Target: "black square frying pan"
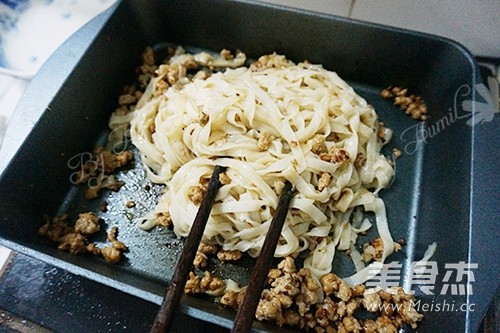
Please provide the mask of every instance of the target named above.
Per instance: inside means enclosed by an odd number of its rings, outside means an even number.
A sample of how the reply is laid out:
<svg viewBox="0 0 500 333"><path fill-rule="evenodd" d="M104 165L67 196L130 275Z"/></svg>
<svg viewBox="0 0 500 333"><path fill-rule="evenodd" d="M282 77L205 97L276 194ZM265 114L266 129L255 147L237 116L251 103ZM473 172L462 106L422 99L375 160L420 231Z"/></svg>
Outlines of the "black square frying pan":
<svg viewBox="0 0 500 333"><path fill-rule="evenodd" d="M108 133L107 122L123 86L132 80L142 52L146 46L161 45L165 42L217 51L223 48L243 50L251 59L272 52L284 54L293 61L309 60L336 72L376 109L381 120L394 131L394 137L387 149L400 148L404 156L398 160L395 183L380 194L386 203L390 227L395 239L404 238L407 246L392 259L403 263L402 284L408 284L410 263L419 259L430 243L437 242L437 250L432 260L436 262L439 272L431 296L417 290L417 297L428 306L418 332L475 332L498 285L499 216L500 182L496 170L499 158L499 117L484 119L474 108L485 101L477 94L480 81L475 60L467 50L455 42L434 36L311 12L252 2L211 0L177 1L147 1L130 0L120 2L95 19L68 40L45 65L31 83L10 124L0 154L0 170L4 170L0 179L0 244L131 294L159 304L183 244L168 230L142 231L133 223L133 219L154 206L160 187L146 193L141 191L148 182L139 163L118 175L127 184L118 192L104 193L109 209L107 213L99 212L108 225L119 225L120 239L130 247L125 261L114 266L91 256L74 256L57 250L37 235L44 214L54 215L67 211L74 215L87 210L98 211L99 202L85 202L82 189L71 184L69 160L103 142ZM378 95L383 88L390 85L404 86L425 99L431 118L422 127ZM204 298L188 296L183 298L181 310L191 316L231 328L235 313ZM472 293L454 295L445 285L451 283L444 278L451 262L478 264L459 283L472 285ZM214 271L246 281L250 273L251 261L235 264L214 266ZM143 205L125 213L123 203L132 198L140 199ZM264 332L278 331L275 326L264 323L254 323L254 330ZM341 260L334 263L334 268L341 277L350 273ZM435 305L454 304L460 310L437 310ZM469 101L472 110L463 109L463 101Z"/></svg>

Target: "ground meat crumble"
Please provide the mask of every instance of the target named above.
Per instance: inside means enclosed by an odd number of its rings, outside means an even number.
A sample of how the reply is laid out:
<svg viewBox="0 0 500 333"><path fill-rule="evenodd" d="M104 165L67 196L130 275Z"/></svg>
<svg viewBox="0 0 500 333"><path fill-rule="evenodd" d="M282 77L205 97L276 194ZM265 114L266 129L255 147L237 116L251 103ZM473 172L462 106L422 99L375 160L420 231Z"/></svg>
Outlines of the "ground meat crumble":
<svg viewBox="0 0 500 333"><path fill-rule="evenodd" d="M222 185L226 185L231 183L231 179L230 178L227 174L228 173L224 172L219 175L219 180Z"/></svg>
<svg viewBox="0 0 500 333"><path fill-rule="evenodd" d="M272 54L268 55L265 55L261 56L258 60L252 63L249 68L253 71L259 71L263 70L267 68L283 68L291 66L291 62L288 60L283 56L281 55Z"/></svg>
<svg viewBox="0 0 500 333"><path fill-rule="evenodd" d="M227 250L229 251L224 250L220 250L217 254L217 258L221 261L235 261L239 260L242 256L242 252L238 250Z"/></svg>
<svg viewBox="0 0 500 333"><path fill-rule="evenodd" d="M98 146L93 151L89 160L83 163L80 170L76 172L72 175L72 181L76 184L82 184L86 183L88 187L85 192L85 199L93 199L97 197L102 189L106 188L115 191L117 191L124 183L117 180L113 174L118 169L128 164L133 158L133 153L127 150L118 153L114 153L107 150L104 147Z"/></svg>
<svg viewBox="0 0 500 333"><path fill-rule="evenodd" d="M75 232L80 233L84 235L91 235L99 231L100 229L99 221L99 217L95 213L89 212L88 213L84 213L80 214L78 219L76 220L75 225Z"/></svg>
<svg viewBox="0 0 500 333"><path fill-rule="evenodd" d="M320 177L318 181L318 190L321 191L329 185L331 181L331 177L332 178L330 174L326 172L322 172Z"/></svg>
<svg viewBox="0 0 500 333"><path fill-rule="evenodd" d="M188 198L196 205L200 205L202 201L206 191L206 188L202 185L197 185L193 186L190 186L188 190Z"/></svg>
<svg viewBox="0 0 500 333"><path fill-rule="evenodd" d="M199 246L193 263L196 268L203 268L207 266L208 256L209 255L215 254L219 251L219 247L218 245L214 245L203 242L201 242Z"/></svg>
<svg viewBox="0 0 500 333"><path fill-rule="evenodd" d="M394 87L389 87L382 90L380 95L385 99L393 100L395 105L400 106L401 109L405 111L406 114L410 116L414 119L424 121L428 119L427 107L422 97L418 96L412 94L408 95L408 89L396 86Z"/></svg>
<svg viewBox="0 0 500 333"><path fill-rule="evenodd" d="M351 160L348 152L341 148L333 147L326 153L320 153L319 156L321 160L326 161L333 163L340 163Z"/></svg>
<svg viewBox="0 0 500 333"><path fill-rule="evenodd" d="M401 287L393 287L386 291L370 292L362 285L351 287L344 281L333 273L326 274L318 280L313 277L308 269L304 268L297 270L293 258L287 257L275 269L271 269L268 275L268 285L263 291L255 315L258 320L264 320L273 322L280 326L288 326L308 332L333 332L337 333L358 332L370 332L374 333L397 332L406 324L416 329L418 323L422 320L423 315L418 313L415 308L414 295L406 293ZM198 276L192 271L184 292L192 294L207 293L218 296L215 301L237 310L244 297L246 287L236 290L223 285L226 283L205 271L203 276ZM356 316L359 311L369 311L372 315L371 319L360 318Z"/></svg>
<svg viewBox="0 0 500 333"><path fill-rule="evenodd" d="M381 260L384 248L384 244L381 238L379 237L374 239L369 243L362 244L363 251L362 258L365 263L368 263L374 260L379 261ZM394 252L398 252L403 246L399 243L394 241L393 246Z"/></svg>
<svg viewBox="0 0 500 333"><path fill-rule="evenodd" d="M258 147L259 151L264 151L268 150L274 138L273 136L266 132L263 132L259 134L258 143Z"/></svg>
<svg viewBox="0 0 500 333"><path fill-rule="evenodd" d="M80 214L73 226L69 225L68 216L69 215L65 214L51 218L45 215L45 223L38 231L39 235L46 238L50 241L57 244L57 249L70 252L71 254L88 253L98 256L102 256L107 262L116 263L120 261L123 253L128 250L124 243L116 239L118 230L116 226L112 227L108 235L108 240L112 246L105 246L101 249L94 243L90 243L88 237L95 234L101 230L100 219L97 214L90 212Z"/></svg>
<svg viewBox="0 0 500 333"><path fill-rule="evenodd" d="M162 227L169 227L172 225L172 221L169 213L168 212L165 212L161 213L157 213L155 220L155 225Z"/></svg>
<svg viewBox="0 0 500 333"><path fill-rule="evenodd" d="M318 155L322 153L327 153L328 150L325 141L326 141L324 136L318 134L313 137L312 142L311 150L313 153Z"/></svg>

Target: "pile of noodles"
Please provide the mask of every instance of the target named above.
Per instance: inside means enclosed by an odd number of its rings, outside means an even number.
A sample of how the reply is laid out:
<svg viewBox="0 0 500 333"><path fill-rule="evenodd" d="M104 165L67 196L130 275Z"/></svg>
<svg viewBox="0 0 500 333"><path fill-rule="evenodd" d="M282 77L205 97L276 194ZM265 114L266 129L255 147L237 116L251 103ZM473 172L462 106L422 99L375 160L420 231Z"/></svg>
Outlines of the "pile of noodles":
<svg viewBox="0 0 500 333"><path fill-rule="evenodd" d="M151 94L154 78L135 111L129 117L132 142L139 150L149 178L154 182L167 185L155 209L146 216L142 228L153 228L159 212L171 218L176 236L186 237L199 207L190 197L191 190L207 183L216 164L228 167L226 173L231 181L219 190L204 236L204 242L219 244L224 250L239 250L255 257L259 254L285 181L290 181L296 189L275 255L279 257L308 253L303 265L318 277L331 271L335 250L350 250L357 272L345 280L351 284L362 283L375 273L372 264L383 262L393 251L394 244L388 227L384 202L378 196L378 191L389 185L394 174L390 161L380 153L383 142L375 110L334 72L306 62L295 64L280 55L272 54L262 58L259 66L230 69L215 73L205 79L184 79L183 83L171 86L158 96ZM384 246L380 261L365 266L355 245L357 235L371 227L370 221L361 212L374 212L376 228ZM121 120L112 118L111 122L115 127ZM339 154L345 158L328 158Z"/></svg>

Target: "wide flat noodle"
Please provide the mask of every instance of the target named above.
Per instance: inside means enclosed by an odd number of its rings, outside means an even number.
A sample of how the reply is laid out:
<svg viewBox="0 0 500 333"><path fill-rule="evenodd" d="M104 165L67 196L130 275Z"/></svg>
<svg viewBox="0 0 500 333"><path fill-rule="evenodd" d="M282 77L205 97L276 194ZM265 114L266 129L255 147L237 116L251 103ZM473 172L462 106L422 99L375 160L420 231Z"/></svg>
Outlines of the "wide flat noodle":
<svg viewBox="0 0 500 333"><path fill-rule="evenodd" d="M363 207L376 214L377 228L385 244L383 259L392 252L392 239L388 229L384 203L376 194L391 182L394 172L388 160L380 152L383 143L377 135L378 123L375 110L335 73L309 63L294 64L282 56L274 54L261 58L267 60L252 68L242 67L215 73L205 79L184 80L182 85L171 86L161 96L153 97L150 83L146 100L141 100L130 123L130 132L133 144L140 150L145 167L151 180L168 186L155 209L147 215L141 226L146 229L154 226L158 213L171 218L176 235L183 238L188 234L198 208L192 197L193 188L202 191L216 163L228 167L226 174L230 181L221 187L204 235L204 241L221 245L223 249L246 251L253 257L259 254L285 180L291 181L298 193L292 202L275 256L297 255L301 251L311 251L304 264L317 276L331 271L336 247L346 250L353 247L357 233L366 231L366 223L361 228L351 228L351 216L355 208ZM351 278L351 282L363 281L365 268L358 262L361 272ZM113 127L121 121L112 119Z"/></svg>

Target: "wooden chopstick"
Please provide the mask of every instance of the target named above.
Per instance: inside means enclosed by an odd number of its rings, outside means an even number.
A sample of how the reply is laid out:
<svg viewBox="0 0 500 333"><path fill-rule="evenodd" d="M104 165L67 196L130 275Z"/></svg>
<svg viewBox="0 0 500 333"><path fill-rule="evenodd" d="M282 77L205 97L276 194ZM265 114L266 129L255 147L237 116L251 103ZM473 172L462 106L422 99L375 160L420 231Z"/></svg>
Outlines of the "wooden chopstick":
<svg viewBox="0 0 500 333"><path fill-rule="evenodd" d="M238 310L234 324L231 333L245 333L250 331L263 288L274 258L276 247L287 215L290 202L295 192L290 182L287 182L283 191L279 199L279 203L272 220L260 254L255 265L246 290L243 301Z"/></svg>
<svg viewBox="0 0 500 333"><path fill-rule="evenodd" d="M151 329L150 333L163 333L169 330L176 311L180 303L180 300L184 292L184 288L193 265L196 253L201 240L216 196L221 184L219 178L220 174L225 171L226 167L216 165L208 185L208 187L194 221L189 234L184 244L183 250L181 254L169 285L167 288L162 304Z"/></svg>

